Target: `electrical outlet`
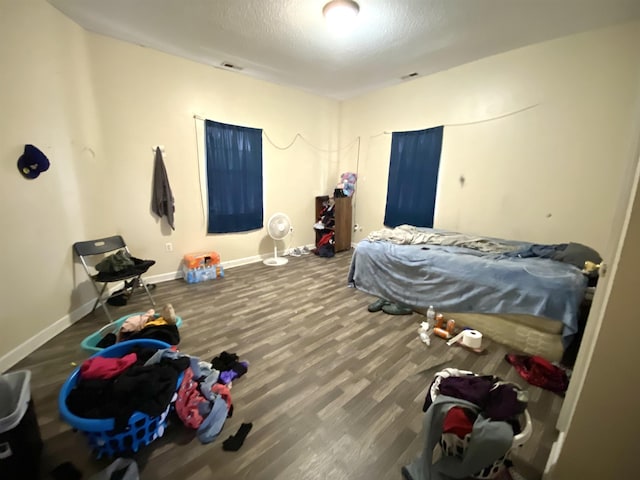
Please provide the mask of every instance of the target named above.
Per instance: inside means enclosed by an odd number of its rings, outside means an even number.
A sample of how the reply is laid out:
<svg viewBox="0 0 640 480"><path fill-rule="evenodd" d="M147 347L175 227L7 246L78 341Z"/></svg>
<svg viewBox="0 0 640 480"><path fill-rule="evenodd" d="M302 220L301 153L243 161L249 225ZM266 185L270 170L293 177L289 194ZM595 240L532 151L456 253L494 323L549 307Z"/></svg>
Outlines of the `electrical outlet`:
<svg viewBox="0 0 640 480"><path fill-rule="evenodd" d="M357 224L355 224L353 228L353 231L356 232L361 230L361 227Z"/></svg>
<svg viewBox="0 0 640 480"><path fill-rule="evenodd" d="M166 252L172 252L173 250L173 244L171 242L167 242L166 244L165 242L165 248Z"/></svg>

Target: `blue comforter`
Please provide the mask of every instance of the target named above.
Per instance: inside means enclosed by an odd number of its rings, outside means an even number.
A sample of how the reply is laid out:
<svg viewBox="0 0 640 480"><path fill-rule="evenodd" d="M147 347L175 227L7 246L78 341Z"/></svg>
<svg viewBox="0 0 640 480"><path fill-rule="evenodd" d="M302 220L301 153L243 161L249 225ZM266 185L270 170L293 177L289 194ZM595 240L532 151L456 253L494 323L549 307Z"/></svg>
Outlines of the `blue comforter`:
<svg viewBox="0 0 640 480"><path fill-rule="evenodd" d="M369 294L417 308L427 308L430 304L443 311L456 312L527 314L545 317L563 322L563 342L566 347L578 329L578 310L585 293L587 279L576 266L550 259L537 257L521 258L517 256L484 252L469 248L426 244L418 245L400 245L385 241L373 241L363 240L357 246L353 254L348 279L349 284ZM531 244L520 242L509 242L527 249Z"/></svg>

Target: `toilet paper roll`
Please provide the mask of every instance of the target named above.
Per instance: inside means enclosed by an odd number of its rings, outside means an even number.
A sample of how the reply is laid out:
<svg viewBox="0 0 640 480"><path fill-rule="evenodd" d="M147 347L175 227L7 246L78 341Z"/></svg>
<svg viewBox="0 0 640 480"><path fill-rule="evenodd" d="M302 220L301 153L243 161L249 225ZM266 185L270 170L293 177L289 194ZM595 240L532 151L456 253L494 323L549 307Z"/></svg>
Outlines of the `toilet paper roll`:
<svg viewBox="0 0 640 480"><path fill-rule="evenodd" d="M480 349L482 345L482 334L475 330L464 330L462 338L462 342L465 346L476 349Z"/></svg>

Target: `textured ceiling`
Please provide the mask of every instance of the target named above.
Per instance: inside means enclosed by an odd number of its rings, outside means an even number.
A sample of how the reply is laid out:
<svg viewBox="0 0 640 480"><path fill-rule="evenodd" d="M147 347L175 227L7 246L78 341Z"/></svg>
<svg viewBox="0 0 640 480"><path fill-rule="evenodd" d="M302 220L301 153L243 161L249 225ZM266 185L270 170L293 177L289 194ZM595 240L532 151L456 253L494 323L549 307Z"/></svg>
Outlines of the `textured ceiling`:
<svg viewBox="0 0 640 480"><path fill-rule="evenodd" d="M326 27L321 12L326 0L49 0L49 2L87 30L218 67L225 61L243 68L242 74L338 99L345 99L374 89L399 83L402 76L415 72L423 76L494 54L557 37L640 18L640 0L359 0L360 12L353 30L346 35L337 36Z"/></svg>

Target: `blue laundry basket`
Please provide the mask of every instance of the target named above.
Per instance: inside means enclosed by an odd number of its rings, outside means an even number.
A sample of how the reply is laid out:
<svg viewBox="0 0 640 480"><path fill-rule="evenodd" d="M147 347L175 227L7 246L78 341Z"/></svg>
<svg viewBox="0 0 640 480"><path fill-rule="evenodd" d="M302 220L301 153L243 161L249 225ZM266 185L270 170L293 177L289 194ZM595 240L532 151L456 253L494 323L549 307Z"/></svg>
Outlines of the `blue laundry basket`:
<svg viewBox="0 0 640 480"><path fill-rule="evenodd" d="M60 414L63 420L85 435L90 446L99 459L103 456L112 457L125 453L136 452L142 447L147 445L163 435L167 424L167 418L170 406L159 416L153 417L141 412L134 412L129 419L128 427L124 431L114 432L115 421L113 418L95 419L78 417L69 410L66 403L67 397L79 380L80 367L77 367L64 383L60 391L58 401ZM121 342L91 356L93 357L120 358L129 353L134 346L159 349L165 349L171 347L167 343L151 339L139 339ZM182 380L183 373L181 373L176 383L176 392Z"/></svg>

